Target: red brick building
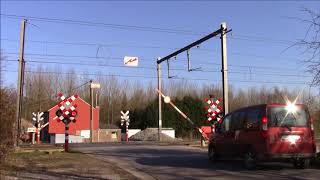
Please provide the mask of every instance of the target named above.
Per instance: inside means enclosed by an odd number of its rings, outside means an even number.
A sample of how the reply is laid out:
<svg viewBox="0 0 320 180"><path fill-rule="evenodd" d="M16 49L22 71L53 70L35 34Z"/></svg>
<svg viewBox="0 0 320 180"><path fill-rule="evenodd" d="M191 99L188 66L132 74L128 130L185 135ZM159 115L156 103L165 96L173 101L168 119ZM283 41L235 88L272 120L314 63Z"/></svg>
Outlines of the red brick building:
<svg viewBox="0 0 320 180"><path fill-rule="evenodd" d="M77 105L76 111L77 109L78 115L75 123L71 122L69 125L69 134L72 135L76 135L76 131L86 130L90 130L90 104L89 104L79 97L74 101L71 103ZM64 134L65 132L65 126L63 122L58 122L57 119L53 119L56 117L56 112L59 108L57 105L48 110L49 114L49 133L50 135L59 134ZM95 107L93 107L93 130L98 130L99 128L99 106Z"/></svg>

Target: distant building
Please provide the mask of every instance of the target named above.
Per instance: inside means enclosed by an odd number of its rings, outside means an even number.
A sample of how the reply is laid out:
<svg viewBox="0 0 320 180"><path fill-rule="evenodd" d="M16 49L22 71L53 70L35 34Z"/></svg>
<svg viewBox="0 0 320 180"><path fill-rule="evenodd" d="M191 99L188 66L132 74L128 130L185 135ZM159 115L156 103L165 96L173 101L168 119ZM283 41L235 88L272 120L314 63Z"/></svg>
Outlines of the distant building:
<svg viewBox="0 0 320 180"><path fill-rule="evenodd" d="M90 105L81 98L79 97L71 103L77 105L76 110L78 115L75 123L71 122L69 125L69 143L77 143L90 142ZM42 143L46 142L55 143L64 143L65 135L65 124L54 117L56 117L56 113L59 108L57 104L44 113L43 118L44 116L43 124L50 123L45 127L41 130L40 137ZM109 125L107 129L99 129L99 113L100 109L98 105L97 107L93 107L93 142L116 142L121 141L121 129L117 126L113 125ZM34 132L29 132L23 139L31 142L31 139L35 139ZM26 132L26 128L30 128L34 126L30 122L24 129Z"/></svg>
<svg viewBox="0 0 320 180"><path fill-rule="evenodd" d="M77 106L76 111L77 109L78 115L76 119L76 123L71 122L69 125L70 142L84 142L84 138L89 138L88 136L88 132L90 137L90 104L89 104L82 99L83 98L78 97L72 104L76 104ZM53 143L64 143L64 140L65 126L63 122L58 122L57 119L53 119L56 117L56 112L59 108L57 104L56 106L54 106L48 110L49 116L49 128L48 132L50 136L50 142ZM100 109L98 105L97 107L93 107L93 130L96 131L99 129L99 113Z"/></svg>

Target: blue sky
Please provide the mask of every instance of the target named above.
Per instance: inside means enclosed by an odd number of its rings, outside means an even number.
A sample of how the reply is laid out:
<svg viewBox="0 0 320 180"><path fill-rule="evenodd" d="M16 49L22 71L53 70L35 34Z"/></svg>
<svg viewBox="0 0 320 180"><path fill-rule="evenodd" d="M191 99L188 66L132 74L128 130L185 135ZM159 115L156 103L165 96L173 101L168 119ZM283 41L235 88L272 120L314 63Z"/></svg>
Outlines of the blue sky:
<svg viewBox="0 0 320 180"><path fill-rule="evenodd" d="M156 84L156 79L146 77L156 77L156 57L166 56L177 48L181 48L186 45L219 28L221 22L226 22L228 27L232 29L232 33L228 33L228 45L229 83L235 87L244 88L255 86L262 86L271 87L275 85L292 89L302 89L309 87L303 83L311 82L311 74L306 72L306 66L302 61L307 59L308 54L303 54L301 48L294 47L287 50L294 42L304 37L308 25L291 17L298 17L307 18L306 14L300 10L304 7L319 11L320 2L314 1L301 2L297 1L284 1L280 2L270 1L257 2L251 1L239 2L235 1L219 2L204 1L200 2L184 1L173 1L153 2L141 1L136 2L126 1L68 1L46 2L32 1L1 1L1 14L85 21L91 22L90 26L76 24L41 21L34 19L29 19L27 24L25 58L27 62L27 69L32 71L40 64L44 68L51 68L58 67L65 70L74 68L77 74L90 73L114 74L129 76L144 76L139 78L135 77L121 77L122 79L137 80L144 82L152 81ZM203 71L191 72L186 71L187 62L185 53L178 56L176 60L172 60L170 64L172 68L184 70L171 70L170 74L193 81L200 84L221 84L220 61L220 38L214 38L204 43L198 48L190 49L192 67L201 67ZM21 18L8 18L8 16L1 16L1 48L7 60L18 60L20 22ZM17 72L9 72L17 70L17 62L8 61L5 65L5 85L12 85L16 83ZM139 56L139 66L147 69L123 67L123 56ZM175 29L174 33L160 31L156 28L165 29ZM42 61L61 62L61 64L38 63ZM114 24L111 26L91 25L96 23ZM126 28L115 28L116 25L126 25ZM164 74L166 78L166 63L163 63ZM140 26L145 28L133 28L128 26ZM76 62L84 64L88 63L93 65L80 65Z"/></svg>

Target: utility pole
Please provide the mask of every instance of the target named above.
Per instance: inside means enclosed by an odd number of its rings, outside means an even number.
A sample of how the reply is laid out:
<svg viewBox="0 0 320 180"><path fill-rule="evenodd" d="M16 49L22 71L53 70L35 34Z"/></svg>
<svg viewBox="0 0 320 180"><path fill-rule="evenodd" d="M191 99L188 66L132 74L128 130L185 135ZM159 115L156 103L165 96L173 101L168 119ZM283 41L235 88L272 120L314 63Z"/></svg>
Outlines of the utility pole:
<svg viewBox="0 0 320 180"><path fill-rule="evenodd" d="M159 115L158 119L159 123L158 132L158 140L161 141L162 124L162 102L161 98L162 98L160 93L158 93L158 104L159 102L158 107ZM157 68L158 84L158 89L161 93L162 92L161 79L161 67L160 63L157 63ZM158 58L159 61L162 58Z"/></svg>
<svg viewBox="0 0 320 180"><path fill-rule="evenodd" d="M93 83L93 80L90 80L90 141L92 144L93 140L93 131L94 127L92 126L94 126L93 119L93 108L94 102L93 98L94 100L93 93L93 89L97 89L100 88L100 84L98 83Z"/></svg>
<svg viewBox="0 0 320 180"><path fill-rule="evenodd" d="M93 80L90 80L90 143L94 142L93 141L93 91L92 84Z"/></svg>
<svg viewBox="0 0 320 180"><path fill-rule="evenodd" d="M226 38L227 28L226 23L221 23L221 44L222 62L222 68L221 73L222 71L223 89L223 97L224 105L223 103L224 114L225 116L228 112L228 77L228 73L227 56L227 51Z"/></svg>
<svg viewBox="0 0 320 180"><path fill-rule="evenodd" d="M41 88L40 89L41 85L40 78L41 74L38 74L38 95L39 109L38 111L41 112L41 107L40 94L41 96L40 92Z"/></svg>
<svg viewBox="0 0 320 180"><path fill-rule="evenodd" d="M24 76L24 70L25 66L24 57L24 53L25 35L25 31L26 21L24 18L21 22L20 40L19 59L18 79L17 86L17 92L16 111L16 128L17 134L15 137L16 141L14 143L15 146L19 146L19 141L21 125L21 113L23 96L23 92Z"/></svg>

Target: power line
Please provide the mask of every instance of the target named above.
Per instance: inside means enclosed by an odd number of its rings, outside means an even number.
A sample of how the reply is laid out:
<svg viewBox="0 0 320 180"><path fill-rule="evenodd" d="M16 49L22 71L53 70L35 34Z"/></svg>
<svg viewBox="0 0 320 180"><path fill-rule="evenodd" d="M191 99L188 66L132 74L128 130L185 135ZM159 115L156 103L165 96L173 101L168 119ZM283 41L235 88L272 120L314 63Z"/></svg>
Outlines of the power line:
<svg viewBox="0 0 320 180"><path fill-rule="evenodd" d="M106 44L102 43L82 42L77 42L59 41L55 41L27 40L27 42L35 43L48 44L62 44L67 45L86 46L106 47L127 47L136 48L155 49L168 49L172 50L179 49L176 47L167 47L163 46L143 45L131 45L125 44L127 45L117 44ZM19 42L19 40L10 39L6 38L0 38L0 40L5 41ZM238 40L249 40L244 38L239 38L236 36L231 36L227 38ZM202 51L206 51L210 52L214 50L208 49L197 48L196 50ZM278 41L280 42L275 42L273 43L280 44L291 44L289 43L284 41ZM262 40L261 40L257 39L258 40L252 40L264 43L267 42ZM295 42L290 43L292 44Z"/></svg>
<svg viewBox="0 0 320 180"><path fill-rule="evenodd" d="M264 73L249 73L251 74L273 76L283 76L300 77L311 77L313 76L299 75L290 74L286 74ZM129 67L127 66L107 65L102 65L85 63L76 63L76 65L94 66L107 67L127 68ZM30 62L35 63L42 63L59 64L69 64L74 65L75 63L60 62L52 61L25 61L26 63ZM158 69L154 67L140 66L142 67L130 67L128 68L140 69L144 69L153 70ZM170 68L170 70L183 71L187 71L187 69L185 67L184 69L180 68ZM218 70L199 70L202 72L221 72ZM229 73L243 74L243 72L235 71L229 71Z"/></svg>
<svg viewBox="0 0 320 180"><path fill-rule="evenodd" d="M243 35L237 35L231 34L231 36L227 38L238 40L253 41L265 43L267 42L268 43L280 44L291 45L295 43L294 41L287 40L277 39L262 37L251 36Z"/></svg>
<svg viewBox="0 0 320 180"><path fill-rule="evenodd" d="M54 64L62 64L77 65L90 66L107 67L126 68L140 69L155 70L157 69L155 67L147 66L132 67L116 65L97 64L87 63L82 63L78 62L76 63L70 62L52 61L39 61L29 60L25 60L26 63L35 63ZM294 77L313 77L311 76L294 74L290 74L272 73L255 73L253 72L249 73L238 71L229 71L229 73L234 74L245 74L258 75L275 76ZM181 71L187 71L187 68L170 68L170 70ZM221 72L218 70L199 70L202 72ZM3 60L6 61L14 61L16 62L18 60Z"/></svg>
<svg viewBox="0 0 320 180"><path fill-rule="evenodd" d="M39 43L46 43L63 44L76 45L94 46L101 47L99 46L112 47L116 46L119 47L129 47L136 48L163 49L168 49L172 50L179 49L175 47L172 47L156 46L144 45L125 45L125 46L117 44L103 44L99 43L79 42L71 42L51 41L45 41L29 40L30 42ZM233 55L242 56L246 56L260 58L265 58L263 59L269 58L276 58L279 60L291 61L292 60L299 60L301 59L292 58L288 58L273 56L264 56L253 54L249 54L237 52L229 52L229 54ZM193 50L208 52L212 52L216 51L215 49L201 48L193 48ZM1 39L4 40L10 40L8 39ZM17 40L11 40L14 41L19 41Z"/></svg>
<svg viewBox="0 0 320 180"><path fill-rule="evenodd" d="M102 27L130 30L145 31L153 32L172 33L176 34L195 35L203 35L192 31L177 29L162 28L154 27L141 26L131 25L115 24L109 23L95 22L91 21L75 20L68 19L54 18L39 17L31 16L26 16L7 14L0 14L2 16L4 16L10 18L19 19L24 18L29 20L55 23L70 24L74 24L87 26Z"/></svg>
<svg viewBox="0 0 320 180"><path fill-rule="evenodd" d="M9 14L5 14L1 13L0 15L9 18L19 19L24 18L31 20L37 21L50 22L56 23L71 24L76 24L80 25L93 26L106 27L111 28L136 30L145 31L156 32L171 33L189 35L203 35L209 33L207 32L199 32L189 30L181 29L176 29L164 28L145 26L128 25L120 24L106 23L90 21L76 20L69 19L53 18L42 17L30 16L17 15ZM265 42L281 44L291 44L295 42L289 40L277 39L266 37L252 36L244 35L232 34L229 38L241 40L255 41L260 42Z"/></svg>
<svg viewBox="0 0 320 180"><path fill-rule="evenodd" d="M166 47L162 46L144 45L131 45L125 44L127 45L117 44L106 44L102 43L84 42L77 42L59 41L50 41L32 40L27 40L26 42L36 43L47 44L61 44L70 45L87 46L105 47L128 47L137 48L162 49L168 49L172 50L173 49L178 49L175 47ZM19 40L10 39L6 38L0 38L0 40L5 41L19 42Z"/></svg>
<svg viewBox="0 0 320 180"><path fill-rule="evenodd" d="M32 56L49 57L57 57L74 58L82 58L99 59L122 59L124 58L114 57L107 57L89 56L71 55L53 54L45 54L33 53L29 53L24 55ZM288 58L273 56L264 56L252 54L247 54L236 52L231 52L228 54L240 56L245 56L259 58L271 60L269 59L275 59L279 60L288 61L292 62L292 60L299 61L301 61L301 59L292 58ZM19 53L8 52L5 54L17 54ZM157 58L145 57L143 58L146 59L155 59ZM207 51L209 50L207 49L201 49ZM210 52L213 52L211 49Z"/></svg>
<svg viewBox="0 0 320 180"><path fill-rule="evenodd" d="M112 74L108 74L90 73L83 73L79 74L74 74L76 75L80 75L85 76L83 75L94 76L99 76L116 77L135 78L140 78L155 79L158 77L154 76L148 76L130 75L126 75ZM249 82L266 84L264 83L270 83L290 84L311 84L308 82L293 82L269 81L262 81L254 80L256 81L250 80L242 80L232 79L232 81L234 81L242 83L247 83ZM60 74L69 75L73 75L74 73L61 72L57 72L51 71L53 72L46 71L40 72L36 71L26 70L26 72L31 73L42 74L40 73L47 74L51 74L62 75ZM174 77L169 79L176 80L181 80L200 81L212 81L212 79L202 78L184 78ZM18 72L15 70L2 70L0 71L13 72ZM217 82L221 82L219 81L214 81Z"/></svg>
<svg viewBox="0 0 320 180"><path fill-rule="evenodd" d="M54 54L47 54L31 53L27 53L29 54L24 54L30 56L30 55L33 56L38 56L43 57L41 56L48 57L46 56L53 57L58 57L73 58L81 58L96 59L122 59L124 58L114 57L107 57L109 58L94 56L86 56L74 55L70 55ZM17 54L19 53L6 52L6 54Z"/></svg>

